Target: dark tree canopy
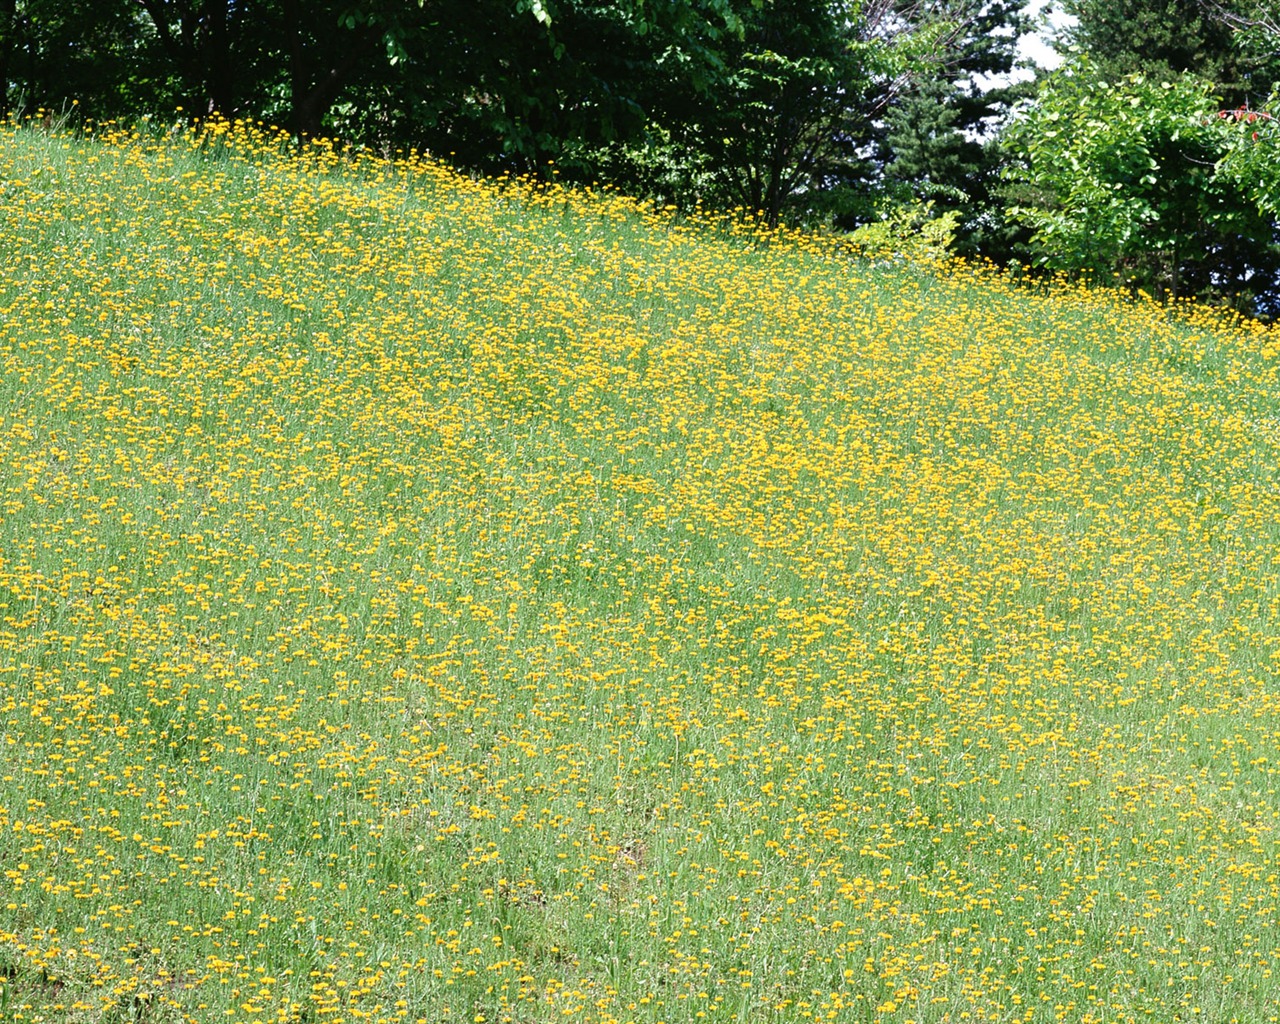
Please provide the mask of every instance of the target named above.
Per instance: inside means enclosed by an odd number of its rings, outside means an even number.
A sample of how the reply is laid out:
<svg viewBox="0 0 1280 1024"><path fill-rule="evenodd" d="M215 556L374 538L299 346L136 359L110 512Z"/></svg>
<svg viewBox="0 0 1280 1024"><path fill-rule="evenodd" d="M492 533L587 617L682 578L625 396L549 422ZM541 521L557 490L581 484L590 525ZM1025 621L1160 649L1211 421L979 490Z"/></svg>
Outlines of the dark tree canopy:
<svg viewBox="0 0 1280 1024"><path fill-rule="evenodd" d="M280 124L301 137L324 134L383 149L425 149L480 171L542 172L553 160L560 174L583 181L609 175L619 186L672 199L742 207L776 223L785 218L869 214L878 183L875 139L893 105L910 94L914 82L946 81L961 131L991 100L961 100L955 86L962 72L1000 68L1011 39L983 48L982 36L1024 4L1019 0L360 0L0 0L0 63L6 105L62 109L73 100L85 119L135 118L145 114L244 117Z"/></svg>
<svg viewBox="0 0 1280 1024"><path fill-rule="evenodd" d="M1190 73L1214 83L1226 105L1233 106L1246 101L1258 103L1266 99L1280 73L1280 46L1269 46L1259 38L1266 35L1267 15L1276 15L1275 4L1208 0L1064 0L1064 9L1078 20L1076 26L1065 33L1062 42L1085 53L1104 79L1115 80L1138 72L1159 79Z"/></svg>
<svg viewBox="0 0 1280 1024"><path fill-rule="evenodd" d="M1116 78L1142 70L1156 77L1178 75L1189 71L1222 84L1235 77L1231 30L1206 9L1202 0L1065 0L1064 9L1078 20L1076 25L1065 33L1064 41L1086 52L1103 77Z"/></svg>

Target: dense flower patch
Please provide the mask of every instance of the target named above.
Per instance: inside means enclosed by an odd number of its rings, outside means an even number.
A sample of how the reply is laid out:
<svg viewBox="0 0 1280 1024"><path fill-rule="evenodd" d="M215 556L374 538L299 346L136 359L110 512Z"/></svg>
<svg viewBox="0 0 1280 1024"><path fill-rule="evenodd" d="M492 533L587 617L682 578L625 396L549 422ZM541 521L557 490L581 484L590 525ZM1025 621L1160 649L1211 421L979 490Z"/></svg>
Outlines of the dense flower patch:
<svg viewBox="0 0 1280 1024"><path fill-rule="evenodd" d="M466 180L425 162L343 162L322 146L290 157L244 126L210 136L72 138L9 127L0 138L0 1014L21 1021L1023 1021L1268 1020L1280 1016L1276 773L1280 704L1280 403L1273 331L1062 286L1033 295L984 270L861 262L824 239L670 221L617 197Z"/></svg>

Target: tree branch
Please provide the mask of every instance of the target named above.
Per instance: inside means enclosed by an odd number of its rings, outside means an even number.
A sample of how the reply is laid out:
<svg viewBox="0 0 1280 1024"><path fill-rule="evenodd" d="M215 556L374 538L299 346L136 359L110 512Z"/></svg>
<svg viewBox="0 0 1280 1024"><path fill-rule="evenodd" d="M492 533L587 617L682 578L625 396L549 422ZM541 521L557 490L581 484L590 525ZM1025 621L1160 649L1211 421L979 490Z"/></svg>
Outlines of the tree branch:
<svg viewBox="0 0 1280 1024"><path fill-rule="evenodd" d="M1255 5L1252 15L1246 15L1217 0L1202 0L1202 5L1211 17L1237 30L1258 29L1280 38L1280 15L1269 13Z"/></svg>
<svg viewBox="0 0 1280 1024"><path fill-rule="evenodd" d="M189 54L184 52L184 48L171 32L168 19L165 15L165 6L162 0L138 0L139 5L145 10L155 27L164 49L172 61L181 66L187 63L189 59Z"/></svg>

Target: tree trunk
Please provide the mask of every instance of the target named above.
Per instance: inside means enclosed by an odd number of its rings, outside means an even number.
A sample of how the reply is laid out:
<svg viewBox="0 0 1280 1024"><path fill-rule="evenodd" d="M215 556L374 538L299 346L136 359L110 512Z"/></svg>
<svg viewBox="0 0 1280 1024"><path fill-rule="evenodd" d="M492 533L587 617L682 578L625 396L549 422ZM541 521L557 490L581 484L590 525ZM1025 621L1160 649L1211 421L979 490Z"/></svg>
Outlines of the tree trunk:
<svg viewBox="0 0 1280 1024"><path fill-rule="evenodd" d="M784 180L787 165L790 159L792 147L786 137L794 132L794 126L791 118L784 108L783 112L778 113L767 171L767 186L763 209L767 225L771 229L775 229L779 226L783 204L787 196L784 187Z"/></svg>
<svg viewBox="0 0 1280 1024"><path fill-rule="evenodd" d="M200 8L177 7L164 0L138 0L152 21L164 51L183 85L191 113L232 115L235 111L235 77L229 21L231 0L206 0ZM176 18L176 33L170 18Z"/></svg>
<svg viewBox="0 0 1280 1024"><path fill-rule="evenodd" d="M203 60L209 113L219 113L228 118L233 116L236 110L233 66L228 19L228 0L208 0L206 7L207 15L203 49Z"/></svg>
<svg viewBox="0 0 1280 1024"><path fill-rule="evenodd" d="M172 65L176 76L182 84L182 97L188 113L197 113L206 105L199 59L193 36L195 27L188 11L178 11L176 34L170 21L171 11L167 0L138 0L154 26L164 52Z"/></svg>
<svg viewBox="0 0 1280 1024"><path fill-rule="evenodd" d="M350 44L342 49L342 56L327 68L315 68L308 54L304 32L304 17L299 0L283 0L283 10L288 43L291 101L290 130L301 140L321 134L325 116L352 75L362 62L371 57L378 35L367 27L351 34ZM337 32L334 25L328 31Z"/></svg>

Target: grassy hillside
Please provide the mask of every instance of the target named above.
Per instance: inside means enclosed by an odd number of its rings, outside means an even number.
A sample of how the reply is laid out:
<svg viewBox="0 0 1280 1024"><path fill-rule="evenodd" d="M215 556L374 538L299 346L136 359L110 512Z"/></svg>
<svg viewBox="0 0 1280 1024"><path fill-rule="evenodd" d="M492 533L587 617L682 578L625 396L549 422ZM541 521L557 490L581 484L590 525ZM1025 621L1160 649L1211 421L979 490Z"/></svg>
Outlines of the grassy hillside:
<svg viewBox="0 0 1280 1024"><path fill-rule="evenodd" d="M621 199L471 182L429 165L340 164L322 149L284 159L263 139L74 139L9 127L0 146L0 1020L52 1022L659 1021L1267 1021L1280 1017L1280 750L1280 394L1276 333L1065 288L1032 296L987 273L858 261L819 239L670 224Z"/></svg>

